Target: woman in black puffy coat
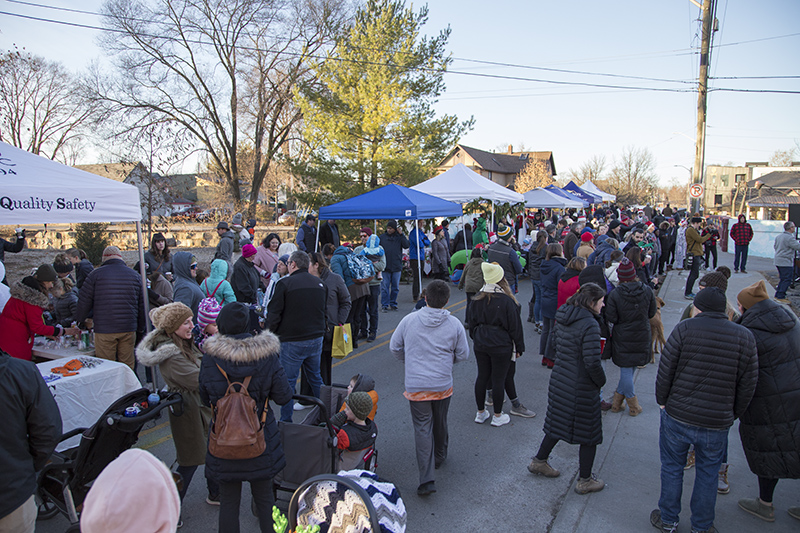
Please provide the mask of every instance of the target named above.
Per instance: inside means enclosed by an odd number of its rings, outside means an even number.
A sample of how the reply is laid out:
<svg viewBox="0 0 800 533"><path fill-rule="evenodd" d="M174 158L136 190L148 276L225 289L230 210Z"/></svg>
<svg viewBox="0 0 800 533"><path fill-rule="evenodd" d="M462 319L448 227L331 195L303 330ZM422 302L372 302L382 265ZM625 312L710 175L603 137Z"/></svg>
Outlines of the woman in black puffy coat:
<svg viewBox="0 0 800 533"><path fill-rule="evenodd" d="M558 306L558 284L561 276L565 271L567 262L563 255L563 249L559 243L547 244L545 258L540 267L542 305L541 310L543 324L539 347L542 358L542 365L552 369L554 362L554 348L549 341L554 325L556 313Z"/></svg>
<svg viewBox="0 0 800 533"><path fill-rule="evenodd" d="M207 453L205 465L206 475L220 484L220 495L219 531L223 533L230 532L239 532L239 513L242 481L249 481L258 513L261 533L273 532L272 508L274 501L272 479L286 464L275 417L266 404L270 399L283 406L292 399L292 391L279 360L280 342L272 332L265 331L255 337L249 334L250 315L248 306L238 301L224 306L217 319L219 334L207 339L204 345L205 353L199 375L200 395L204 404L213 406L226 392L229 382L242 382L247 376L252 376L247 390L256 403L260 420L265 408L267 408L264 426L266 450L256 458L236 460L221 459ZM220 368L227 374L227 381Z"/></svg>
<svg viewBox="0 0 800 533"><path fill-rule="evenodd" d="M601 363L599 314L604 304L605 290L594 283L585 283L557 312L554 336L556 359L549 385L547 413L544 426L545 435L538 452L528 467L529 472L555 478L561 473L546 462L558 440L579 445L579 479L574 490L579 494L601 491L605 484L592 473L592 468L597 446L602 443L602 430L600 390L606 380Z"/></svg>
<svg viewBox="0 0 800 533"><path fill-rule="evenodd" d="M605 310L605 320L614 326L611 333L611 359L620 369L620 379L612 401L611 412L620 412L624 410L623 402L627 402L630 416L636 416L641 413L642 409L635 394L633 378L636 367L646 365L651 359L651 331L649 321L657 311L654 294L651 288L639 280L633 263L624 257L617 270L619 285L609 294Z"/></svg>
<svg viewBox="0 0 800 533"><path fill-rule="evenodd" d="M764 286L753 292L757 285L746 288L739 296L739 308L742 315L739 323L753 332L758 350L758 380L754 397L741 419L739 430L744 451L751 471L759 477L759 499L743 499L738 502L742 509L767 521L774 521L773 493L779 479L800 479L800 354L797 349L800 344L800 323L788 308L769 299ZM790 515L800 520L800 507L793 507L788 509ZM755 299L742 295L747 291L757 294ZM749 306L746 310L742 304Z"/></svg>

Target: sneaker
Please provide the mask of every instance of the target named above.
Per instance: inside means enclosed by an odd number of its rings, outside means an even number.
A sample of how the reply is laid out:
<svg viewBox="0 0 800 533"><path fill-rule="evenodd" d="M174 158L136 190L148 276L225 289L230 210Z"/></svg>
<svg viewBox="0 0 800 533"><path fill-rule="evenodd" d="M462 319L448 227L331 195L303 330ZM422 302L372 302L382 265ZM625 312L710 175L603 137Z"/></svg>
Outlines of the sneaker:
<svg viewBox="0 0 800 533"><path fill-rule="evenodd" d="M530 473L538 475L542 475L546 477L554 478L559 476L560 472L556 469L549 465L549 464L546 460L542 461L534 456L531 462L527 467Z"/></svg>
<svg viewBox="0 0 800 533"><path fill-rule="evenodd" d="M389 308L385 306L384 305L381 309L382 312L387 313L389 310Z"/></svg>
<svg viewBox="0 0 800 533"><path fill-rule="evenodd" d="M176 526L177 529L179 529L183 527L183 521L181 520L179 520Z"/></svg>
<svg viewBox="0 0 800 533"><path fill-rule="evenodd" d="M357 336L357 340L366 339L368 338L368 333L366 332L362 332Z"/></svg>
<svg viewBox="0 0 800 533"><path fill-rule="evenodd" d="M738 273L740 271L738 269L734 269L734 273Z"/></svg>
<svg viewBox="0 0 800 533"><path fill-rule="evenodd" d="M685 294L684 298L688 300L692 300L695 298L695 294L693 293L688 293L690 294Z"/></svg>
<svg viewBox="0 0 800 533"><path fill-rule="evenodd" d="M371 333L366 337L367 342L374 342L376 339L376 333Z"/></svg>
<svg viewBox="0 0 800 533"><path fill-rule="evenodd" d="M502 413L498 416L493 416L492 418L491 425L497 427L510 423L510 415Z"/></svg>
<svg viewBox="0 0 800 533"><path fill-rule="evenodd" d="M678 523L666 523L662 522L661 515L661 511L658 509L656 509L651 512L650 519L651 525L663 533L676 533L678 530Z"/></svg>
<svg viewBox="0 0 800 533"><path fill-rule="evenodd" d="M476 423L481 424L485 422L491 415L488 410L484 410L483 412L478 411L474 420Z"/></svg>
<svg viewBox="0 0 800 533"><path fill-rule="evenodd" d="M728 472L728 464L723 463L720 468L718 475L718 490L717 488L719 494L728 494L730 491L730 486L728 482L727 476Z"/></svg>
<svg viewBox="0 0 800 533"><path fill-rule="evenodd" d="M417 495L424 497L436 492L435 483L434 481L430 481L420 485L417 490Z"/></svg>
<svg viewBox="0 0 800 533"><path fill-rule="evenodd" d="M214 496L210 494L209 494L206 499L207 504L217 506L221 505L220 504L220 500L219 495Z"/></svg>
<svg viewBox="0 0 800 533"><path fill-rule="evenodd" d="M601 400L601 410L603 411L607 411L611 409L612 407L612 403L604 400Z"/></svg>
<svg viewBox="0 0 800 533"><path fill-rule="evenodd" d="M398 311L398 307L396 306L391 306L390 309L392 311ZM434 491L435 493L435 488Z"/></svg>
<svg viewBox="0 0 800 533"><path fill-rule="evenodd" d="M687 470L691 468L695 465L695 453L694 449L690 449L687 455L687 461L685 467L684 465L684 470Z"/></svg>
<svg viewBox="0 0 800 533"><path fill-rule="evenodd" d="M692 528L691 532L694 533L719 533L717 529L712 525L709 529L705 530L697 530L693 528Z"/></svg>
<svg viewBox="0 0 800 533"><path fill-rule="evenodd" d="M775 298L775 301L782 304L790 304L790 300L786 298Z"/></svg>
<svg viewBox="0 0 800 533"><path fill-rule="evenodd" d="M794 518L798 520L800 520L800 507L792 507L788 509L787 510L788 514Z"/></svg>
<svg viewBox="0 0 800 533"><path fill-rule="evenodd" d="M313 405L309 404L310 405L305 405L301 403L295 401L293 409L296 411L301 411L313 407Z"/></svg>
<svg viewBox="0 0 800 533"><path fill-rule="evenodd" d="M579 478L574 490L576 493L581 495L593 492L598 492L604 489L605 483L597 477L593 472L589 478Z"/></svg>
<svg viewBox="0 0 800 533"><path fill-rule="evenodd" d="M743 274L747 274L747 271L744 269L742 269L741 272Z"/></svg>
<svg viewBox="0 0 800 533"><path fill-rule="evenodd" d="M759 497L755 499L740 499L738 502L738 506L743 510L767 522L775 522L774 511L774 506L764 504Z"/></svg>
<svg viewBox="0 0 800 533"><path fill-rule="evenodd" d="M522 417L527 418L532 418L536 416L536 413L528 409L520 403L519 406L514 407L513 405L510 410L510 414L513 415Z"/></svg>

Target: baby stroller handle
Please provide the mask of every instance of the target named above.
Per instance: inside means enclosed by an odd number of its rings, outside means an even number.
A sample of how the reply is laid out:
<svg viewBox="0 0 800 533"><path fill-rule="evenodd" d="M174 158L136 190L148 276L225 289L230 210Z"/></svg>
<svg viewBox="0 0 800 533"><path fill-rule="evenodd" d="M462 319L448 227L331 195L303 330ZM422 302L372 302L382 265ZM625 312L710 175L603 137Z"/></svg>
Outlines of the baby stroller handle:
<svg viewBox="0 0 800 533"><path fill-rule="evenodd" d="M88 429L89 428L83 427L78 427L80 428L75 428L66 433L62 434L60 438L59 442L62 442L77 435L82 433Z"/></svg>
<svg viewBox="0 0 800 533"><path fill-rule="evenodd" d="M176 416L181 416L183 413L183 399L180 393L175 392L171 393L155 407L149 409L147 413L133 417L127 417L117 414L110 414L106 419L108 426L115 426L124 432L128 427L137 428L142 424L158 417L163 409L170 407L171 412Z"/></svg>
<svg viewBox="0 0 800 533"><path fill-rule="evenodd" d="M307 403L311 403L320 408L320 412L324 419L331 439L336 439L336 433L331 422L330 413L324 402L316 397L296 394L291 397L296 401L301 400Z"/></svg>

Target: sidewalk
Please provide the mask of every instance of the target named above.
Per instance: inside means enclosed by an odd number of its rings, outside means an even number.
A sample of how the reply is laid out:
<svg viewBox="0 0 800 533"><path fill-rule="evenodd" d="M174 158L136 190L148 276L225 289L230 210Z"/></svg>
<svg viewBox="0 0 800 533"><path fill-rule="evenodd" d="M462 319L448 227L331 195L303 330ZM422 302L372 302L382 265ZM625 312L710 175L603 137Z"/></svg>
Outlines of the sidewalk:
<svg viewBox="0 0 800 533"><path fill-rule="evenodd" d="M604 442L598 449L594 472L607 483L603 491L586 496L577 495L571 489L566 495L551 528L551 532L588 532L607 531L636 532L656 531L649 523L650 512L657 507L660 490L659 427L659 410L655 400L656 364L637 371L635 377L636 394L645 412L636 417L630 417L626 412L618 414L607 412L604 416ZM729 432L729 473L730 493L717 497L715 526L723 533L758 531L779 533L800 531L800 522L786 514L787 507L800 505L800 480L780 480L775 491L776 520L771 525L738 509L737 500L758 497L757 478L748 468L739 437L737 421ZM670 272L659 294L667 304L661 311L666 338L672 331L688 301L683 298L686 272ZM755 258L748 263L748 274L733 274L726 294L733 305L739 291L763 278L760 272L772 269L770 260ZM690 500L695 469L685 471L680 530L685 533L691 532ZM605 368L609 381L603 393L608 397L618 383L619 371L610 361ZM732 267L732 254L721 253L719 264ZM774 289L767 284L767 291L773 296Z"/></svg>

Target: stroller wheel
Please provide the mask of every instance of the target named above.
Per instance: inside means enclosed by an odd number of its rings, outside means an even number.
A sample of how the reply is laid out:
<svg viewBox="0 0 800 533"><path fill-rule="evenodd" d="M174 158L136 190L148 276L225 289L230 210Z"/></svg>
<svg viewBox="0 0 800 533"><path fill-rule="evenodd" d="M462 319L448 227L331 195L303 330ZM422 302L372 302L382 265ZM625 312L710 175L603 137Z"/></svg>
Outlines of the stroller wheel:
<svg viewBox="0 0 800 533"><path fill-rule="evenodd" d="M47 520L52 518L57 515L59 511L56 505L48 500L43 502L37 494L36 500L37 506L37 520Z"/></svg>

